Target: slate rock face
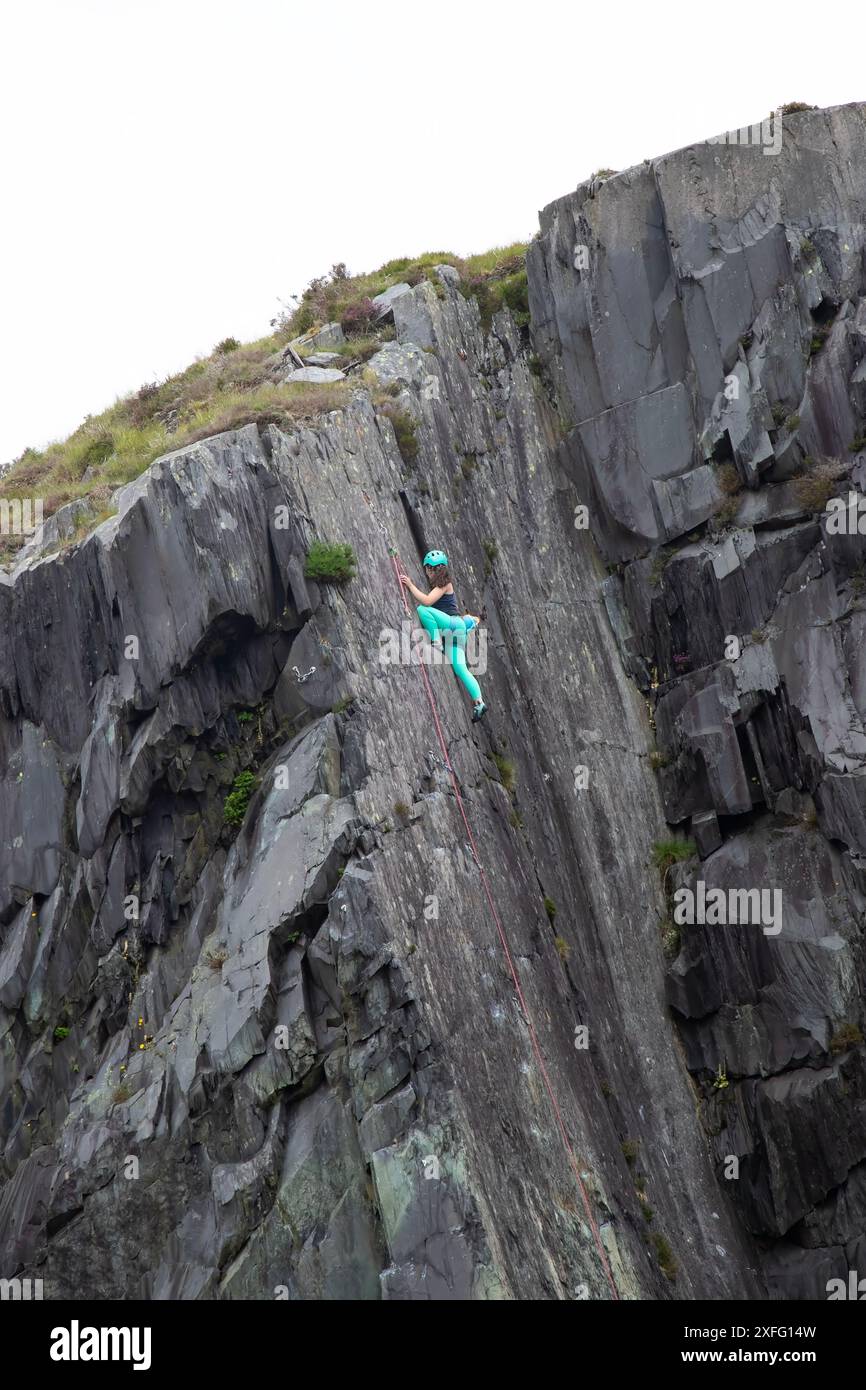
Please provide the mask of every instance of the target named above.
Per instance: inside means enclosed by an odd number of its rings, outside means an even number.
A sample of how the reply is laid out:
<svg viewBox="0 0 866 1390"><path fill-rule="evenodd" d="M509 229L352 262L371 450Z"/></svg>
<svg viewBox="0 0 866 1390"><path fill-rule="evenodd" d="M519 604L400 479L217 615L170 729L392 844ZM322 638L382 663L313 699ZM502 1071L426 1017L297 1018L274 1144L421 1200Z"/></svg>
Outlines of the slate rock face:
<svg viewBox="0 0 866 1390"><path fill-rule="evenodd" d="M219 1299L555 1299L612 1296L593 1228L621 1298L815 1297L863 1249L866 1154L862 1021L866 734L858 537L836 538L798 495L806 455L842 450L862 428L864 108L853 107L786 120L782 153L758 174L738 163L761 152L703 145L585 188L547 209L529 258L531 334L500 312L488 333L450 268L391 299L396 336L367 365L414 427L418 454L405 465L390 421L360 385L346 406L290 433L248 426L166 455L117 496L118 514L65 554L31 543L0 590L0 1275L42 1277L47 1297ZM479 728L448 666L430 666L449 756L585 1189L591 1224L564 1148L417 671L391 551L418 569L408 514L451 557L461 604L487 613L476 665L491 714ZM782 927L686 925L672 950L672 894L701 880L712 887L782 890ZM304 559L313 538L351 544L359 576L342 587L305 579ZM659 874L651 858L674 826L692 832L702 855ZM660 1270L635 1186L644 1191L678 1264ZM744 489L723 526L717 515L733 479ZM574 270L574 241L588 247L588 268Z"/></svg>
<svg viewBox="0 0 866 1390"><path fill-rule="evenodd" d="M374 296L372 302L377 311L377 320L381 320L392 314L395 300L410 292L411 287L405 283L397 283L378 295Z"/></svg>
<svg viewBox="0 0 866 1390"><path fill-rule="evenodd" d="M541 213L542 235L530 250L530 298L544 370L570 428L558 451L562 465L590 509L591 528L616 572L616 627L624 661L652 705L660 783L667 822L693 837L700 859L665 873L669 912L674 913L677 889L778 890L783 905L778 935L754 924L683 922L667 988L696 1083L720 1181L763 1250L770 1296L826 1298L826 1281L856 1267L866 1228L858 1199L866 1137L862 1098L866 740L862 694L862 568L866 553L857 524L841 535L822 512L826 498L860 492L862 465L856 443L864 434L862 327L866 310L866 108L853 106L785 118L779 154L767 157L760 147L711 143L686 149L561 200Z"/></svg>
<svg viewBox="0 0 866 1390"><path fill-rule="evenodd" d="M302 368L297 368L288 372L282 379L286 382L303 383L330 383L344 379L345 373L335 367L324 365L313 364Z"/></svg>
<svg viewBox="0 0 866 1390"><path fill-rule="evenodd" d="M541 213L542 236L530 250L530 292L536 337L574 428L562 450L568 467L597 501L599 539L609 559L626 560L660 540L672 540L709 519L719 500L710 459L729 458L747 487L774 480L778 462L825 454L845 456L856 429L864 242L861 107L852 106L787 118L779 155L767 158L760 147L703 143L606 180L591 199L586 185ZM812 339L830 329L825 349L810 359ZM777 421L798 418L795 443Z"/></svg>

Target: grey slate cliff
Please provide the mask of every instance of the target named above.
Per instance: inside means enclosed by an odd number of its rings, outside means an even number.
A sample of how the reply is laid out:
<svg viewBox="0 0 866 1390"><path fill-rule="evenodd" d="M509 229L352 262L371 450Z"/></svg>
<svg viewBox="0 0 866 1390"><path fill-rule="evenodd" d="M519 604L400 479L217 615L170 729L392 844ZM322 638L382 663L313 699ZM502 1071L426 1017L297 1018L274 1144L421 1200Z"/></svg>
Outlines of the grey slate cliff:
<svg viewBox="0 0 866 1390"><path fill-rule="evenodd" d="M418 571L401 488L430 541L449 550L462 603L487 609L489 722L478 729L448 668L430 668L449 751L620 1298L823 1298L826 1280L863 1265L866 1218L866 1085L862 1049L866 818L863 538L833 536L797 485L821 457L837 460L832 488L846 496L863 467L849 445L864 433L866 107L788 117L780 153L706 143L579 190L545 210L528 261L532 324L528 336L503 311L487 333L451 268L392 299L396 336L368 365L416 422L418 457L404 464L391 424L360 384L347 406L292 434L251 425L168 454L119 494L117 514L65 554L31 545L0 590L0 1275L42 1277L47 1298L310 1299L592 1299L612 1296L553 1116L431 721L419 670L384 660L379 634L404 622L389 546ZM783 889L783 928L686 926L671 950L670 891L703 880L710 886ZM304 580L304 556L316 536L353 545L359 577L340 588ZM695 839L700 855L659 875L652 854L674 825ZM239 829L225 825L223 807L236 775L249 768L257 782Z"/></svg>

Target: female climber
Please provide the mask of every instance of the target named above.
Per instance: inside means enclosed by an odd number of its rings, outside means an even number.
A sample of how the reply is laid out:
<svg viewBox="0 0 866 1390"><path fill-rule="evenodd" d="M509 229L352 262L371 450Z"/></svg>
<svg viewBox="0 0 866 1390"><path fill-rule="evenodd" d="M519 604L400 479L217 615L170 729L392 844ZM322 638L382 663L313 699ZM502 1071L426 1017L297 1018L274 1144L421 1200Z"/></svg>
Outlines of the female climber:
<svg viewBox="0 0 866 1390"><path fill-rule="evenodd" d="M487 711L478 682L467 668L465 654L467 633L480 623L480 618L470 614L459 615L449 571L447 555L440 550L431 550L425 555L422 563L431 588L427 594L419 590L407 575L400 575L401 583L407 587L417 601L417 611L420 622L427 632L434 647L442 650L443 642L441 634L445 634L445 644L450 656L452 666L473 699L473 722L481 720Z"/></svg>

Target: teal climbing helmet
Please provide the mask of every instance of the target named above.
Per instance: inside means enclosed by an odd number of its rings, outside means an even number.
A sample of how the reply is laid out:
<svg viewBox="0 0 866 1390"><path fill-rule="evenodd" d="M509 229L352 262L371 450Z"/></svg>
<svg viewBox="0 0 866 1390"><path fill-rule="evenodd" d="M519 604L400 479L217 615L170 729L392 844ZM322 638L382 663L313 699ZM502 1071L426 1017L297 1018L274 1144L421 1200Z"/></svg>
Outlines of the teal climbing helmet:
<svg viewBox="0 0 866 1390"><path fill-rule="evenodd" d="M434 549L428 552L424 557L422 563L424 567L435 567L448 564L448 557L443 551Z"/></svg>

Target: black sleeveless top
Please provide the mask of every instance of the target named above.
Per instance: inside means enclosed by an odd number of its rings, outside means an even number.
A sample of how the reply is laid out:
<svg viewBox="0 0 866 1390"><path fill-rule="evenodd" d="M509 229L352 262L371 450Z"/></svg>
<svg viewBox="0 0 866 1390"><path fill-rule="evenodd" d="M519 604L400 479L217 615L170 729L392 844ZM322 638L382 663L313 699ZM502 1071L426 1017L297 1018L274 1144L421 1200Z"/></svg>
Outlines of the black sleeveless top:
<svg viewBox="0 0 866 1390"><path fill-rule="evenodd" d="M454 594L444 593L432 606L449 615L458 615L458 609Z"/></svg>

